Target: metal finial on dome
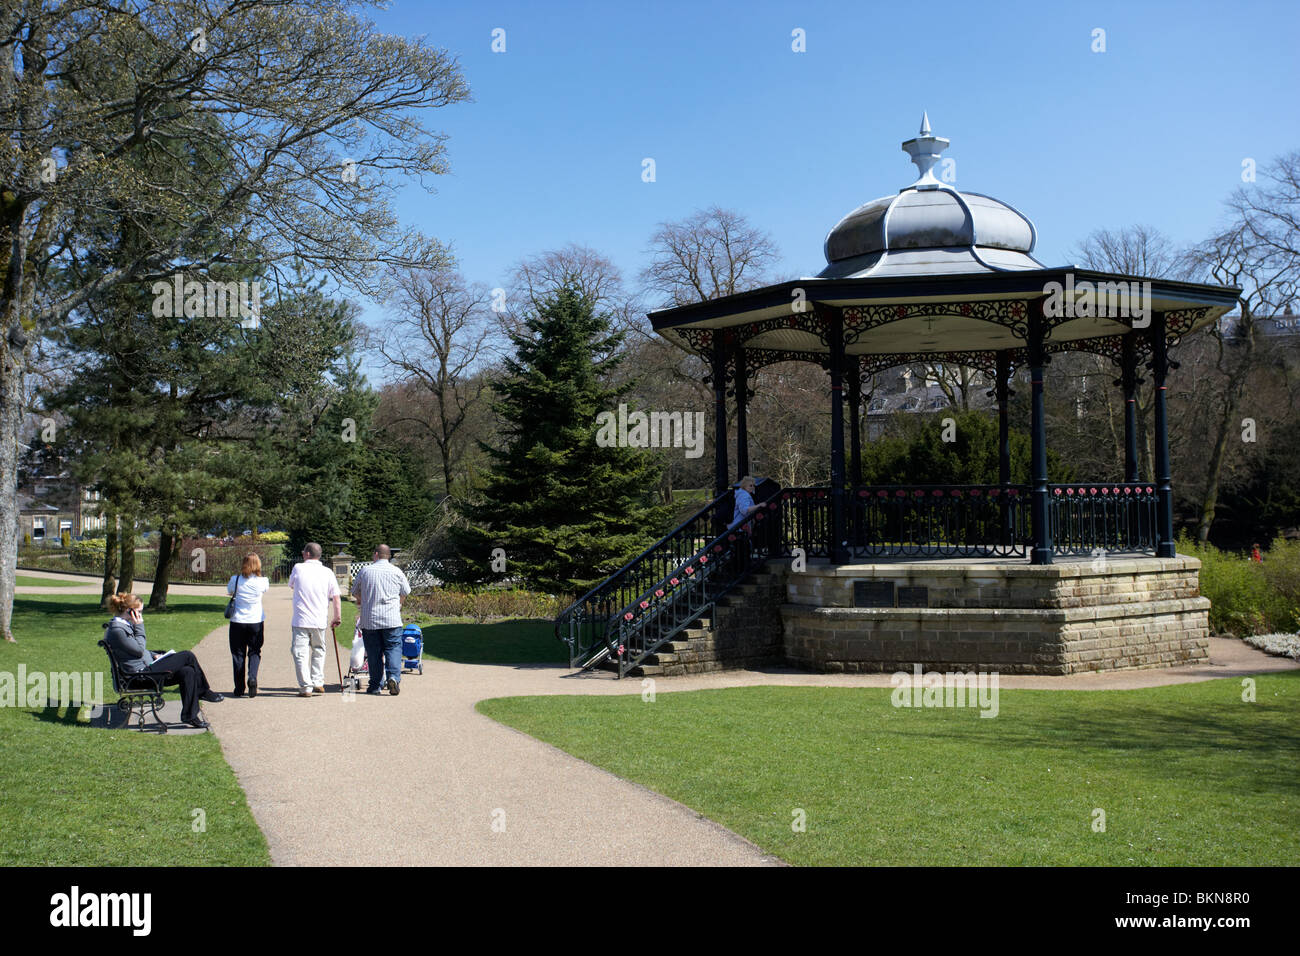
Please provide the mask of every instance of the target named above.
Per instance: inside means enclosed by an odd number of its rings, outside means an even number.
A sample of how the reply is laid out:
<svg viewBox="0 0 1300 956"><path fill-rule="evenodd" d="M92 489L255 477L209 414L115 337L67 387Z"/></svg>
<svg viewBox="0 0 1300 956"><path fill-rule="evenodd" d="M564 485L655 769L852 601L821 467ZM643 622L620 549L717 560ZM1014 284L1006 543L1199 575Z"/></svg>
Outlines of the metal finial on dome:
<svg viewBox="0 0 1300 956"><path fill-rule="evenodd" d="M901 148L908 153L920 172L919 178L907 188L926 189L934 189L941 188L943 184L938 181L933 174L932 170L940 155L951 143L948 139L932 135L927 113L923 113L920 135L901 144Z"/></svg>

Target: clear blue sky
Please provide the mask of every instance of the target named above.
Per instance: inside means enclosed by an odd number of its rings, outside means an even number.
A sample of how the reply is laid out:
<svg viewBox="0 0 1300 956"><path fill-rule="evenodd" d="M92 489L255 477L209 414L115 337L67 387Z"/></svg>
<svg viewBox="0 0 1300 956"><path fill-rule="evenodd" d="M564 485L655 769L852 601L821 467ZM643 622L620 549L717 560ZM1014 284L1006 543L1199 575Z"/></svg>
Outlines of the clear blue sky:
<svg viewBox="0 0 1300 956"><path fill-rule="evenodd" d="M898 144L916 134L923 109L957 161L956 186L1006 200L1033 219L1040 237L1035 255L1049 266L1067 263L1071 247L1093 230L1148 222L1181 243L1202 239L1221 214L1221 200L1239 185L1243 157L1260 162L1300 147L1300 4L1293 1L1220 3L743 3L485 3L466 0L397 0L373 17L382 31L426 38L458 55L475 101L424 114L427 125L447 133L451 174L438 178L435 196L413 187L403 194L403 218L451 245L467 278L498 286L520 258L577 241L612 257L633 285L655 225L712 204L736 209L776 238L785 274L815 274L824 264L821 245L830 226L856 205L907 186L915 172ZM640 179L645 156L656 159L657 182ZM491 52L492 30L506 30L506 53ZM1093 28L1105 29L1106 53L1091 52ZM791 52L793 29L806 31L806 53Z"/></svg>

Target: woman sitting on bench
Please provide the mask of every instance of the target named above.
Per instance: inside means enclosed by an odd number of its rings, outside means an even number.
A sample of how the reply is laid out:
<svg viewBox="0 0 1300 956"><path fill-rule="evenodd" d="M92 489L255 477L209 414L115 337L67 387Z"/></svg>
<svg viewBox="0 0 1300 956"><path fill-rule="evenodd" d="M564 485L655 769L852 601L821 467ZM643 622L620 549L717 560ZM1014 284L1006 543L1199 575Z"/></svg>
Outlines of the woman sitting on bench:
<svg viewBox="0 0 1300 956"><path fill-rule="evenodd" d="M183 651L159 655L147 650L142 615L142 603L133 593L119 593L109 598L110 608L115 615L106 626L105 640L124 675L145 673L166 675L164 682L166 686L179 685L182 698L182 720L193 727L205 728L209 726L199 710L199 701L218 702L224 700L223 696L211 690L199 663L191 652Z"/></svg>

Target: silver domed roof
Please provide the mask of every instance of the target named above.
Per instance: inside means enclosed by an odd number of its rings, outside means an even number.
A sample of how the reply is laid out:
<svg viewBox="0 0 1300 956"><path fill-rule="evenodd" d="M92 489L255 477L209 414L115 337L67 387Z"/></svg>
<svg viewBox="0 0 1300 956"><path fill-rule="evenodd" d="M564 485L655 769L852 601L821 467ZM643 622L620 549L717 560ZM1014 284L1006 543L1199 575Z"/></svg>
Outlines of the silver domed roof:
<svg viewBox="0 0 1300 956"><path fill-rule="evenodd" d="M1012 271L1043 268L1031 255L1037 236L1032 222L1015 208L983 194L961 192L934 177L933 168L950 141L932 135L926 114L918 137L901 144L921 172L917 180L897 194L864 204L845 216L830 232L824 245L828 265L819 276L833 278L918 274L943 274Z"/></svg>

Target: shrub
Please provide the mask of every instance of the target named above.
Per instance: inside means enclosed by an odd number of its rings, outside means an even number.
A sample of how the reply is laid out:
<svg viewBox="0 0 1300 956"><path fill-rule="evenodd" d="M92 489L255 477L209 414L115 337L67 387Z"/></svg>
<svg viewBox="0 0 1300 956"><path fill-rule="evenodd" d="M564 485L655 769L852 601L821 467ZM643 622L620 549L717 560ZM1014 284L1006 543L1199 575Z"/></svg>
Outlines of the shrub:
<svg viewBox="0 0 1300 956"><path fill-rule="evenodd" d="M262 563L262 573L269 577L278 560L282 545L268 542L263 537L255 541L250 537L230 539L187 538L181 540L173 558L170 577L175 581L223 583L239 572L244 557L250 553L257 553ZM202 550L202 570L196 569L194 565L198 556L194 553L197 548ZM153 558L156 564L156 551Z"/></svg>
<svg viewBox="0 0 1300 956"><path fill-rule="evenodd" d="M1300 631L1300 540L1287 540L1280 537L1273 541L1260 567L1284 619L1278 621L1280 630L1287 632Z"/></svg>
<svg viewBox="0 0 1300 956"><path fill-rule="evenodd" d="M258 541L270 544L287 544L289 540L289 533L282 531L271 531L259 536Z"/></svg>
<svg viewBox="0 0 1300 956"><path fill-rule="evenodd" d="M96 572L103 570L105 554L105 541L101 539L86 539L71 543L69 550L69 562L74 569Z"/></svg>
<svg viewBox="0 0 1300 956"><path fill-rule="evenodd" d="M38 548L28 550L19 550L17 566L20 568L34 570L41 569L67 571L73 570L69 562L69 555L60 553L52 554Z"/></svg>
<svg viewBox="0 0 1300 956"><path fill-rule="evenodd" d="M435 617L470 617L478 624L491 619L512 617L553 619L570 603L566 598L520 589L493 589L471 590L440 588L429 592L413 594L406 600L405 609Z"/></svg>
<svg viewBox="0 0 1300 956"><path fill-rule="evenodd" d="M1199 580L1202 594L1211 601L1209 621L1212 632L1243 636L1295 630L1300 603L1294 589L1300 582L1300 546L1277 546L1265 554L1263 563L1254 562L1247 556L1222 551L1213 545L1194 542L1184 532L1179 536L1178 551L1199 558L1202 563ZM1276 562L1276 571L1269 567ZM1287 587L1293 588L1288 597Z"/></svg>

